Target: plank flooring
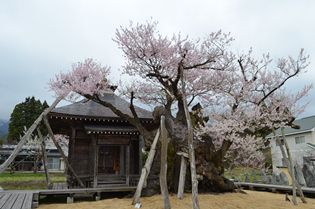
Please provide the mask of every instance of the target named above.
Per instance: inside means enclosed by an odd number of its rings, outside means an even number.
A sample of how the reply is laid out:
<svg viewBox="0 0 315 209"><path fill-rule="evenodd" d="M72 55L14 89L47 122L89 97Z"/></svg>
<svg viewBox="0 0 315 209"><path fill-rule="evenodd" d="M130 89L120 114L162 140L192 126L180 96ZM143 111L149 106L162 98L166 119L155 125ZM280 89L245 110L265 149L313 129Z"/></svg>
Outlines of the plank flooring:
<svg viewBox="0 0 315 209"><path fill-rule="evenodd" d="M20 191L20 192L13 191L11 192L1 192L0 195L0 209L32 209L33 193L31 192L24 192Z"/></svg>
<svg viewBox="0 0 315 209"><path fill-rule="evenodd" d="M54 183L52 189L55 190L59 190L68 189L67 184L65 183L60 182L62 183Z"/></svg>
<svg viewBox="0 0 315 209"><path fill-rule="evenodd" d="M267 190L283 192L291 192L292 190L292 186L281 185L265 184L257 183L239 182L234 182L235 184L236 185L240 187L253 189L256 190L260 189ZM315 194L315 188L306 187L302 187L303 193L306 194Z"/></svg>

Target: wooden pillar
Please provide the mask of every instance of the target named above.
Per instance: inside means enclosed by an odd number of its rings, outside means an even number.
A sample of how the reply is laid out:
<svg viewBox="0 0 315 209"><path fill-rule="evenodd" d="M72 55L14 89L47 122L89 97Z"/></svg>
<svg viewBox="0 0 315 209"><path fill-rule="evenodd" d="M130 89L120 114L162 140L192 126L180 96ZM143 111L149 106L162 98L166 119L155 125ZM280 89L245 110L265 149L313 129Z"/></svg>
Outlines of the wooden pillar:
<svg viewBox="0 0 315 209"><path fill-rule="evenodd" d="M130 176L130 145L129 143L126 147L126 183L129 187L130 178L129 174Z"/></svg>
<svg viewBox="0 0 315 209"><path fill-rule="evenodd" d="M124 164L125 166L125 152L124 145L120 145L120 174L121 176L125 175L125 169Z"/></svg>
<svg viewBox="0 0 315 209"><path fill-rule="evenodd" d="M143 161L142 160L142 149L144 145L144 140L142 136L140 135L138 139L139 153L138 152L139 158L139 165L138 174L140 174L142 166Z"/></svg>
<svg viewBox="0 0 315 209"><path fill-rule="evenodd" d="M73 126L71 129L71 146L69 152L69 156L68 158L70 162L72 162L75 150L75 143L76 139L75 141L76 135L76 130Z"/></svg>
<svg viewBox="0 0 315 209"><path fill-rule="evenodd" d="M94 152L94 156L93 163L94 161L93 177L93 188L96 188L98 183L98 159L99 147L97 145L97 140L95 136L92 136L93 146Z"/></svg>

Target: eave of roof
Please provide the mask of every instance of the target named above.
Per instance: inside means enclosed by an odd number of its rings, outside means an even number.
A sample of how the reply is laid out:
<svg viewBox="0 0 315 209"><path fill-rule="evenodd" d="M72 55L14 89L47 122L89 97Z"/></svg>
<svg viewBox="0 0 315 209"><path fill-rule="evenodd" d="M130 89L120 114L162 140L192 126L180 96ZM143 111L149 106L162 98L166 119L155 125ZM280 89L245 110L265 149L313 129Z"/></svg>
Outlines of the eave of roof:
<svg viewBox="0 0 315 209"><path fill-rule="evenodd" d="M304 133L313 132L315 129L315 116L310 116L308 117L307 117L295 120L293 123L296 125L300 126L300 128L299 129L295 129L288 127L287 126L284 130L284 135L287 136L300 134ZM281 136L282 135L280 129L277 129L276 131L276 135L279 136ZM269 138L273 138L273 134L270 134L266 137Z"/></svg>
<svg viewBox="0 0 315 209"><path fill-rule="evenodd" d="M80 101L69 105L60 107L53 109L49 115L53 115L58 117L81 118L92 118L93 120L106 119L116 119L121 118L118 116L108 108L100 104L90 100L84 99ZM113 105L122 112L130 116L133 116L129 108L130 104L125 100L112 93L108 93L103 95L101 99L112 104ZM135 106L135 110L141 120L152 120L153 118L151 112L142 108Z"/></svg>
<svg viewBox="0 0 315 209"><path fill-rule="evenodd" d="M120 135L139 135L139 132L135 127L131 126L103 126L89 125L85 125L84 127L88 135L89 134L95 134Z"/></svg>

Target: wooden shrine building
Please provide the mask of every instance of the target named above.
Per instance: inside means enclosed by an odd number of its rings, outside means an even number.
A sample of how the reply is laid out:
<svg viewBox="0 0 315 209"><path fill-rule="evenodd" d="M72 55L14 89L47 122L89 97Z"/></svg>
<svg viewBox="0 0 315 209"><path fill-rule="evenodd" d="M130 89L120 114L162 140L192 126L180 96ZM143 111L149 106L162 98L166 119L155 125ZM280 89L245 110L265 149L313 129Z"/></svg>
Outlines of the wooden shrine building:
<svg viewBox="0 0 315 209"><path fill-rule="evenodd" d="M48 118L54 133L55 134L63 134L69 136L69 150L68 158L69 162L86 187L104 187L114 185L136 186L140 175L142 164L142 154L141 149L143 145L143 140L137 129L113 113L110 109L90 100L83 99L83 100L66 106L55 108L48 114ZM112 93L107 93L101 99L110 103L123 112L132 116L128 102ZM141 108L135 107L136 112L143 123L149 126L152 124L152 113ZM68 175L67 182L69 187L76 187L77 183L72 174L68 170Z"/></svg>

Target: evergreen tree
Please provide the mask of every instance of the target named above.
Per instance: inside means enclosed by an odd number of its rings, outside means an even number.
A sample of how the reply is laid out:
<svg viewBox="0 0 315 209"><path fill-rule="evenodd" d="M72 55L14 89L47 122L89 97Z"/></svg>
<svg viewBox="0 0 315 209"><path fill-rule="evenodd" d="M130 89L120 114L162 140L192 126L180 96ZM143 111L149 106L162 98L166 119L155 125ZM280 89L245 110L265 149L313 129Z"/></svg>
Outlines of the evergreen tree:
<svg viewBox="0 0 315 209"><path fill-rule="evenodd" d="M8 140L8 141L12 142L15 141L19 141L21 135L23 135L24 127L29 128L40 114L42 113L44 109L48 107L48 105L46 101L42 103L40 100L36 100L34 96L32 97L27 97L24 102L17 104L14 109L10 117L9 127Z"/></svg>

